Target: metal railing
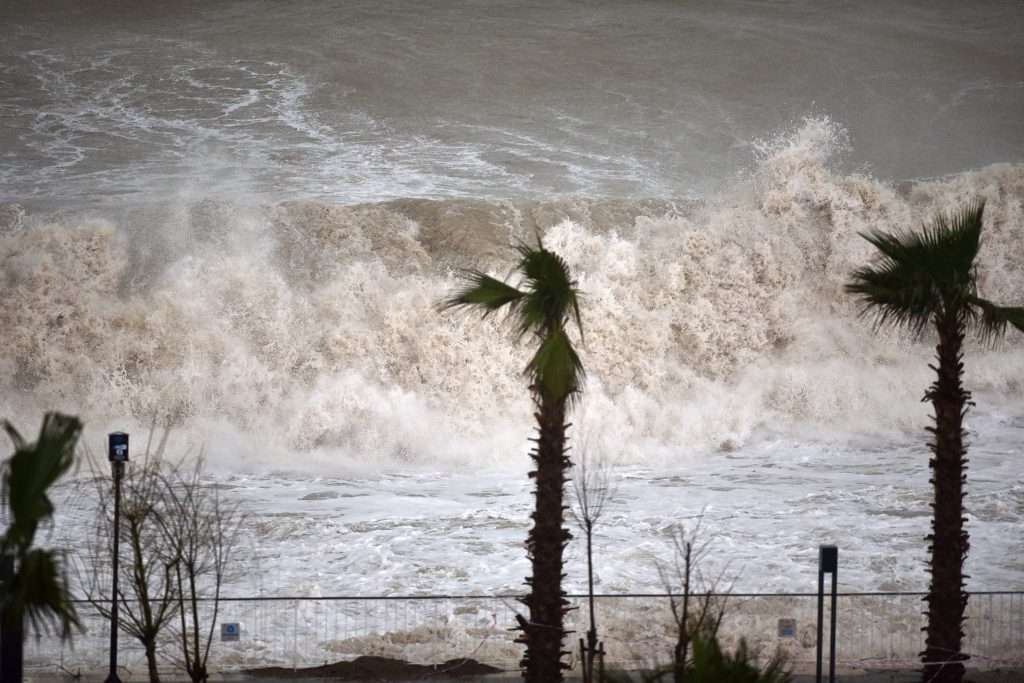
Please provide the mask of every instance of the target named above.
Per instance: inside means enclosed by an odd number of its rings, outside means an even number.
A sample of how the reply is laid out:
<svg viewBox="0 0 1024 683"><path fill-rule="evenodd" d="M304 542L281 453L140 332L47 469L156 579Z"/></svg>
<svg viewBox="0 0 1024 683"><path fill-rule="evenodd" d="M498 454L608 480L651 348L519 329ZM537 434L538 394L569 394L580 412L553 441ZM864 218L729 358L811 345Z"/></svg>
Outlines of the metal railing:
<svg viewBox="0 0 1024 683"><path fill-rule="evenodd" d="M273 666L296 669L375 654L420 663L438 663L463 656L506 669L515 669L523 651L514 642L515 614L523 609L514 595L476 596L445 596L221 598L208 670L222 672ZM924 645L923 593L839 593L837 607L838 634L836 655L840 668L913 668ZM726 610L720 637L728 649L745 637L752 651L767 657L781 649L798 672L814 666L817 594L731 594L719 596ZM670 662L675 632L666 594L595 595L598 629L612 666L641 667ZM968 605L964 651L972 655L972 667L1024 666L1024 592L973 592ZM74 672L97 672L107 664L108 624L85 602L78 606L88 631L67 644L54 637L26 638L26 667L36 671L61 668ZM146 671L142 646L122 634L120 660L127 676ZM567 617L571 647L587 628L587 609L573 609ZM160 654L162 668L176 668L173 626L164 637ZM221 623L239 623L240 640L223 643L219 637ZM796 620L792 636L780 636L779 619ZM570 596L574 607L585 608L586 596ZM201 604L212 615L212 601Z"/></svg>

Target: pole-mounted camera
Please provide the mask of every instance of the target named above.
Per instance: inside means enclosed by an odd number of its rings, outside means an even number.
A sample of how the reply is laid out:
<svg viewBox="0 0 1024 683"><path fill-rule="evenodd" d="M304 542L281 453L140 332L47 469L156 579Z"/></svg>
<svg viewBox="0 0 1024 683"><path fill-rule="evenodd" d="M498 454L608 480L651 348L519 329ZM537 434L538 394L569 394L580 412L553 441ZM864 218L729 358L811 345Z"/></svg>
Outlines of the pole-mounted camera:
<svg viewBox="0 0 1024 683"><path fill-rule="evenodd" d="M114 477L118 479L123 478L125 471L125 465L129 460L129 434L122 432L113 432L108 435L108 458L111 463Z"/></svg>

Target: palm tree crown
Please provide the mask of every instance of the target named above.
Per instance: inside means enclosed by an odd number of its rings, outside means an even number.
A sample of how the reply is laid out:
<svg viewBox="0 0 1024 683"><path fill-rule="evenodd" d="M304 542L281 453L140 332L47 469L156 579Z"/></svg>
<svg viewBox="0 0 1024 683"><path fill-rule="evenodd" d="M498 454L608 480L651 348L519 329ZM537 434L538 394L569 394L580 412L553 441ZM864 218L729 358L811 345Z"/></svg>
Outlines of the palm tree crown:
<svg viewBox="0 0 1024 683"><path fill-rule="evenodd" d="M899 232L892 234L878 232L862 233L864 237L882 253L874 264L856 270L846 290L861 297L866 309L876 313L876 326L881 327L889 323L908 327L918 334L931 323L942 321L954 322L979 333L984 340L1000 337L1009 324L1024 331L1024 308L998 306L978 296L974 262L979 250L983 219L984 201L977 201L953 217L939 215L931 227L925 226L921 232Z"/></svg>
<svg viewBox="0 0 1024 683"><path fill-rule="evenodd" d="M70 637L71 626L80 626L78 618L69 600L69 590L57 555L52 551L32 547L38 525L53 516L54 507L46 492L72 465L75 444L83 426L77 418L49 412L44 419L39 438L35 444L28 444L10 423L3 424L15 447L15 452L4 465L0 477L0 490L9 510L9 524L0 541L0 553L12 555L16 562L14 576L0 586L0 602L6 606L8 616L19 623L6 625L20 633L20 618L25 616L37 631L46 631L52 623L63 637Z"/></svg>
<svg viewBox="0 0 1024 683"><path fill-rule="evenodd" d="M537 249L523 244L517 247L520 259L516 269L524 276L520 289L477 270L466 271L467 286L441 302L442 309L466 307L482 309L485 317L507 306L512 314L516 315L514 324L520 338L529 334L535 335L541 342L526 369L537 388L542 388L555 400L571 397L579 388L584 376L582 363L566 332L566 328L573 320L582 334L577 283L569 277L569 269L562 258L538 244Z"/></svg>

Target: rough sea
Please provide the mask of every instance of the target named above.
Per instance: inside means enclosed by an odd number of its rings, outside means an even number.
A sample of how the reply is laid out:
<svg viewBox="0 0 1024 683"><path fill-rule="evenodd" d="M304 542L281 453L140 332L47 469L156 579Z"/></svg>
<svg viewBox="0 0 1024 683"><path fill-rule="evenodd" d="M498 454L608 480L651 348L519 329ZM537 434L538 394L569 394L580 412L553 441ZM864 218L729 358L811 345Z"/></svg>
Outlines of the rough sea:
<svg viewBox="0 0 1024 683"><path fill-rule="evenodd" d="M528 354L499 320L437 312L461 268L478 267L504 277L514 264L509 244L538 237L568 260L582 288L586 385L570 431L575 454L614 464L617 493L596 538L598 590L611 593L661 590L655 558L671 556L674 531L699 519L712 545L708 570L728 567L739 591L814 591L818 543L840 546L841 590L924 591L930 492L925 441L934 339L874 328L842 286L873 254L861 231L912 229L979 197L987 201L978 273L982 295L1008 305L1024 304L1024 10L1020 2L746 2L438 0L383 2L308 1L70 2L3 2L0 26L0 414L33 435L45 409L82 415L92 451L102 453L107 431L128 430L139 458L151 424L171 426L170 454L186 459L204 453L207 477L246 513L231 595L483 594L522 590L528 566L523 545L533 498L526 478L533 415L522 371ZM1013 332L999 346L968 345L965 380L977 403L968 414L968 586L974 590L1024 590L1024 337ZM71 509L52 532L69 539L89 528L89 509ZM586 575L577 541L568 551L567 589L582 591Z"/></svg>

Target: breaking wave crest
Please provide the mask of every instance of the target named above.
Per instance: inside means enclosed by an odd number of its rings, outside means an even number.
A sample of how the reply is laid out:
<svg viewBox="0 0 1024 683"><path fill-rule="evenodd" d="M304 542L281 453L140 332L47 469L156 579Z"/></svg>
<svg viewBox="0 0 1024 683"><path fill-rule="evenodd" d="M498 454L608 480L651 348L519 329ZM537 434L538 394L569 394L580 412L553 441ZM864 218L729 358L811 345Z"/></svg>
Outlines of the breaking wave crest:
<svg viewBox="0 0 1024 683"><path fill-rule="evenodd" d="M726 195L712 200L559 199L522 201L408 199L343 207L302 200L266 206L212 198L128 209L116 215L40 214L11 203L0 210L4 346L0 352L0 411L22 421L52 407L82 414L96 429L171 423L226 465L281 469L384 462L446 467L520 460L532 410L521 373L527 358L498 320L437 312L436 303L455 285L457 269L474 265L504 277L513 262L508 244L542 235L546 245L564 255L578 276L584 298L586 393L575 421L586 442L625 463L666 464L777 433L868 435L918 429L927 409L917 402L928 382L929 343L892 330L875 333L842 288L852 270L872 255L860 232L911 227L980 196L988 202L979 274L983 295L1008 304L1024 302L1024 165L1001 164L947 178L888 185L864 175L838 173L832 160L845 144L842 131L828 120L812 120L781 139L761 143L758 168ZM966 370L980 406L1022 402L1024 346L1012 336L996 349L971 348Z"/></svg>

